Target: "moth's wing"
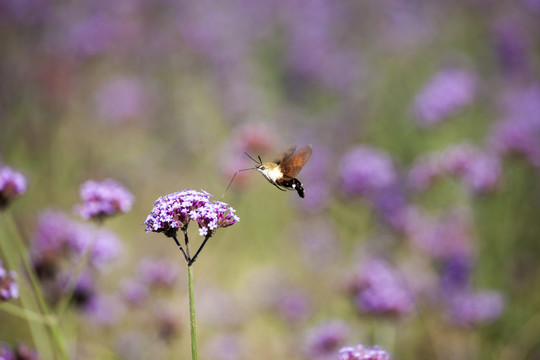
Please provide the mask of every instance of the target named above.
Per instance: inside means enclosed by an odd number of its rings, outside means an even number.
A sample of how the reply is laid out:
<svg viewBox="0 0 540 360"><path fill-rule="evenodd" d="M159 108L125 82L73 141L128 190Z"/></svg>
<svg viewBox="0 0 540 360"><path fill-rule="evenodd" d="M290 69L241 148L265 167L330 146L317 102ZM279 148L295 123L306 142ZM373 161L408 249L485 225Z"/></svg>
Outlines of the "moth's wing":
<svg viewBox="0 0 540 360"><path fill-rule="evenodd" d="M278 156L274 161L274 163L279 165L280 163L285 162L293 155L296 149L296 146L291 146L291 147L285 150L281 153Z"/></svg>
<svg viewBox="0 0 540 360"><path fill-rule="evenodd" d="M286 159L281 162L279 166L285 178L295 178L305 164L309 159L312 153L312 145L305 145L299 149Z"/></svg>

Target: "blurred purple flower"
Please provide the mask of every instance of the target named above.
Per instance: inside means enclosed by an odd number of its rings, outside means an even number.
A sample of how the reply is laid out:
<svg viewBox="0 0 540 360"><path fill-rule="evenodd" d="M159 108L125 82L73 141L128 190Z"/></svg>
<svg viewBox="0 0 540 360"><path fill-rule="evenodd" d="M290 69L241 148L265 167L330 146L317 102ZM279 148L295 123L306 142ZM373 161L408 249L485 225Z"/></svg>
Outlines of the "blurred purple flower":
<svg viewBox="0 0 540 360"><path fill-rule="evenodd" d="M60 263L61 258L67 258L74 262L79 261L81 256L90 250L90 263L97 268L99 268L106 263L111 261L118 256L121 248L121 244L119 238L110 230L98 228L88 224L69 219L65 214L57 211L48 210L41 214L38 220L35 233L31 242L31 251L34 264L54 262Z"/></svg>
<svg viewBox="0 0 540 360"><path fill-rule="evenodd" d="M409 183L412 188L418 190L423 191L433 184L434 181L444 176L455 176L462 180L465 185L473 191L478 193L491 191L496 187L500 177L501 167L499 159L494 155L479 148L466 143L451 146L442 152L439 152L421 156L413 165L409 173Z"/></svg>
<svg viewBox="0 0 540 360"><path fill-rule="evenodd" d="M235 214L235 210L227 204L219 201L212 201L208 199L213 195L203 191L201 192L189 189L170 194L159 198L155 203L150 215L149 214L144 224L147 226L145 231L163 232L168 236L175 235L178 229L186 229L190 221L193 220L197 222L199 226L199 235L208 237L212 236L218 228L231 226L240 220Z"/></svg>
<svg viewBox="0 0 540 360"><path fill-rule="evenodd" d="M467 71L458 69L449 68L443 70L431 77L418 93L414 101L414 110L419 124L425 127L432 126L447 118L471 103L474 99L476 93L477 81L475 75Z"/></svg>
<svg viewBox="0 0 540 360"><path fill-rule="evenodd" d="M172 288L177 279L179 274L179 270L175 262L158 259L154 260L148 259L144 259L140 262L139 267L140 279L146 284L153 287Z"/></svg>
<svg viewBox="0 0 540 360"><path fill-rule="evenodd" d="M383 152L367 146L357 146L345 154L340 163L339 171L344 190L349 193L369 197L378 192L382 191L396 182L397 176L390 156Z"/></svg>
<svg viewBox="0 0 540 360"><path fill-rule="evenodd" d="M47 19L47 17L50 13L50 1L46 0L3 0L0 4L0 17L3 21L20 23L26 25L33 25Z"/></svg>
<svg viewBox="0 0 540 360"><path fill-rule="evenodd" d="M127 280L121 285L121 290L124 300L129 304L133 306L138 306L142 305L147 298L148 298L149 292L148 286L144 283L140 281L136 280Z"/></svg>
<svg viewBox="0 0 540 360"><path fill-rule="evenodd" d="M18 286L16 282L15 282L17 275L14 270L8 271L3 266L2 260L0 260L0 301L5 301L18 298L19 294Z"/></svg>
<svg viewBox="0 0 540 360"><path fill-rule="evenodd" d="M516 76L530 75L530 64L528 51L529 45L526 37L521 27L521 20L516 18L510 18L506 17L501 20L497 21L493 29L493 34L495 51L502 68L503 73L510 76Z"/></svg>
<svg viewBox="0 0 540 360"><path fill-rule="evenodd" d="M411 169L408 176L408 183L413 189L421 191L427 190L443 172L440 157L438 154L426 154L428 155L423 155L416 160Z"/></svg>
<svg viewBox="0 0 540 360"><path fill-rule="evenodd" d="M405 222L406 232L408 236L415 245L435 258L444 259L458 257L470 258L474 251L472 235L471 215L467 209L461 208L456 208L438 216L431 216L425 213L421 209L410 207L407 213Z"/></svg>
<svg viewBox="0 0 540 360"><path fill-rule="evenodd" d="M398 231L404 231L406 227L406 215L409 206L405 194L399 182L397 182L393 185L388 187L383 191L376 193L373 199L373 204L381 218Z"/></svg>
<svg viewBox="0 0 540 360"><path fill-rule="evenodd" d="M343 345L349 333L349 328L342 320L333 320L318 325L308 330L305 339L305 351L309 359L335 359L336 354Z"/></svg>
<svg viewBox="0 0 540 360"><path fill-rule="evenodd" d="M131 210L134 196L123 185L111 179L107 179L101 182L90 180L82 184L80 188L80 194L84 204L75 207L75 211L85 219L91 219L102 220L109 216L111 216Z"/></svg>
<svg viewBox="0 0 540 360"><path fill-rule="evenodd" d="M522 156L533 166L540 167L540 132L540 94L540 85L535 84L530 86L521 88L513 89L507 92L502 100L504 118L495 124L490 137L490 144L497 153L501 155L508 154L517 154Z"/></svg>
<svg viewBox="0 0 540 360"><path fill-rule="evenodd" d="M242 339L240 336L232 334L226 334L222 335L217 335L210 339L205 349L206 358L210 359L219 360L236 360L242 358L241 353L241 349Z"/></svg>
<svg viewBox="0 0 540 360"><path fill-rule="evenodd" d="M72 292L71 302L79 309L84 308L91 302L96 295L97 291L94 277L92 273L88 271L84 271L77 279L72 278L76 275L74 273L71 269L59 275L57 281L58 289L58 294L46 294L49 295L55 295L57 300L63 296ZM74 286L70 282L75 282ZM49 300L54 300L49 297Z"/></svg>
<svg viewBox="0 0 540 360"><path fill-rule="evenodd" d="M121 77L119 76L111 79L99 89L95 97L96 105L101 116L114 123L123 123L139 119L147 116L148 106L148 93L143 82L136 78L132 77Z"/></svg>
<svg viewBox="0 0 540 360"><path fill-rule="evenodd" d="M274 150L276 145L276 135L275 130L266 123L262 122L255 122L251 123L247 123L235 128L232 140L233 151L239 153L244 157L244 152L257 154L263 154Z"/></svg>
<svg viewBox="0 0 540 360"><path fill-rule="evenodd" d="M25 192L27 186L25 177L20 173L13 170L9 167L0 165L0 210L6 207L11 201Z"/></svg>
<svg viewBox="0 0 540 360"><path fill-rule="evenodd" d="M10 348L6 345L5 344L1 344L0 347L0 360L16 360L14 355Z"/></svg>
<svg viewBox="0 0 540 360"><path fill-rule="evenodd" d="M390 360L390 356L386 351L382 350L377 346L370 348L366 347L361 344L359 344L354 347L345 347L340 350L338 360Z"/></svg>
<svg viewBox="0 0 540 360"><path fill-rule="evenodd" d="M15 359L18 360L38 360L41 358L40 357L36 351L27 346L23 344L18 344L14 351Z"/></svg>
<svg viewBox="0 0 540 360"><path fill-rule="evenodd" d="M169 307L165 306L159 306L156 310L155 319L157 322L157 332L160 339L167 342L173 340L179 333L180 327L180 323L179 318Z"/></svg>
<svg viewBox="0 0 540 360"><path fill-rule="evenodd" d="M92 323L98 326L109 326L118 323L125 313L125 306L119 302L117 298L111 295L98 293L95 297L94 295L84 308L84 311L86 315Z"/></svg>
<svg viewBox="0 0 540 360"><path fill-rule="evenodd" d="M312 305L308 294L300 290L291 290L287 291L282 291L275 300L275 307L281 317L289 323L297 323L308 318L312 311Z"/></svg>
<svg viewBox="0 0 540 360"><path fill-rule="evenodd" d="M441 269L440 282L439 286L443 294L454 294L455 292L463 290L469 287L472 267L472 261L469 257L459 256L455 256L453 257L449 257L442 260Z"/></svg>
<svg viewBox="0 0 540 360"><path fill-rule="evenodd" d="M310 1L302 0L294 0L280 4L281 15L285 26L288 30L288 46L286 56L287 63L293 74L298 78L318 81L332 89L343 91L349 90L360 77L360 67L358 58L353 49L339 44L340 33L346 31L347 17L347 11L343 3L333 1L321 0ZM300 12L303 16L297 16Z"/></svg>
<svg viewBox="0 0 540 360"><path fill-rule="evenodd" d="M485 290L476 292L466 291L457 293L446 299L450 320L457 325L479 325L495 321L502 313L505 307L505 302L503 296L498 292Z"/></svg>
<svg viewBox="0 0 540 360"><path fill-rule="evenodd" d="M442 167L450 174L460 176L468 187L475 192L486 192L494 189L500 177L501 167L498 158L477 148L466 143L455 145L447 149L442 155Z"/></svg>
<svg viewBox="0 0 540 360"><path fill-rule="evenodd" d="M40 358L36 351L23 344L18 344L13 350L3 343L0 348L0 360L39 360Z"/></svg>
<svg viewBox="0 0 540 360"><path fill-rule="evenodd" d="M413 295L408 288L403 277L385 261L380 259L371 259L364 262L353 276L349 283L348 287L359 310L364 313L400 316L410 313L414 308L414 299Z"/></svg>

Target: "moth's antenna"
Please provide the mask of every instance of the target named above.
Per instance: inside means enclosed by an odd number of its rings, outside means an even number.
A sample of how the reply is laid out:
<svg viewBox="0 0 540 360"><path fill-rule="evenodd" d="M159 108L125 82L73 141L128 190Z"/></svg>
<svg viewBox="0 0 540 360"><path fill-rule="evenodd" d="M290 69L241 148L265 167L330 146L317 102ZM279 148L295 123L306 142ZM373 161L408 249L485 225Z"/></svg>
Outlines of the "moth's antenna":
<svg viewBox="0 0 540 360"><path fill-rule="evenodd" d="M259 162L261 165L262 163L262 161L260 156L258 156Z"/></svg>
<svg viewBox="0 0 540 360"><path fill-rule="evenodd" d="M232 184L236 176L239 172L251 170L255 170L256 168L254 167L252 168L242 169L235 172L235 173L231 179L225 191L222 196L221 195L220 201L222 201L225 195Z"/></svg>
<svg viewBox="0 0 540 360"><path fill-rule="evenodd" d="M262 162L260 156L258 156L259 161L256 160L246 152L243 153L256 163L258 164L262 164Z"/></svg>

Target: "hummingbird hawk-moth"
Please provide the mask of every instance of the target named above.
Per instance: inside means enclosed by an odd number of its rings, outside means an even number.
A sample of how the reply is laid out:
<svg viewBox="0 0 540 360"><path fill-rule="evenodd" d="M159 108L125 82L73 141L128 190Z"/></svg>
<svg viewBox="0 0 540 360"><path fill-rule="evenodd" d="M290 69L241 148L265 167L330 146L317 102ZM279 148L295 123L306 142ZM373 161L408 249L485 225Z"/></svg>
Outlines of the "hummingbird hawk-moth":
<svg viewBox="0 0 540 360"><path fill-rule="evenodd" d="M270 183L282 191L291 190L296 190L298 194L301 198L304 198L304 189L302 184L296 177L310 157L312 153L312 149L311 145L305 145L298 149L295 145L284 151L272 162L264 162L258 157L258 162L252 158L258 165L254 168L263 175Z"/></svg>
<svg viewBox="0 0 540 360"><path fill-rule="evenodd" d="M273 162L262 162L260 155L255 159L246 153L244 153L258 165L252 168L238 170L233 176L222 197L222 199L234 180L239 171L256 170L262 174L270 183L280 190L284 191L289 190L296 190L300 197L304 199L304 189L302 184L296 177L310 157L312 153L312 145L305 145L298 149L295 145L283 151Z"/></svg>

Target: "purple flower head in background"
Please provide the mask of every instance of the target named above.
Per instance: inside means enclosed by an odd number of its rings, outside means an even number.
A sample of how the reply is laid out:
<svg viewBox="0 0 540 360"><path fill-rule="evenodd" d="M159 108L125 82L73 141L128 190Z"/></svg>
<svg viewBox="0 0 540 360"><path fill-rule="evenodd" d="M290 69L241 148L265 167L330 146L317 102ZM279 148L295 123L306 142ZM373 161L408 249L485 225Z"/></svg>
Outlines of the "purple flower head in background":
<svg viewBox="0 0 540 360"><path fill-rule="evenodd" d="M107 179L101 182L91 180L87 181L81 185L80 192L84 204L76 206L76 212L80 214L84 219L93 219L102 220L107 217L126 212L131 209L134 196L123 185L111 179Z"/></svg>
<svg viewBox="0 0 540 360"><path fill-rule="evenodd" d="M225 335L217 335L210 339L205 349L206 358L210 359L221 360L236 360L242 358L242 346L243 339L238 335L229 333Z"/></svg>
<svg viewBox="0 0 540 360"><path fill-rule="evenodd" d="M489 142L496 153L500 155L511 154L516 154L522 156L532 165L536 167L540 167L540 115L540 84L535 84L530 86L513 89L504 94L502 101L502 110L505 114L503 119L495 124Z"/></svg>
<svg viewBox="0 0 540 360"><path fill-rule="evenodd" d="M376 346L371 348L365 346L361 344L359 344L353 347L346 347L342 348L339 352L338 360L390 360L390 354Z"/></svg>
<svg viewBox="0 0 540 360"><path fill-rule="evenodd" d="M166 261L162 259L157 260L143 259L139 265L139 276L143 283L153 287L173 288L179 274L179 270L175 262L170 261Z"/></svg>
<svg viewBox="0 0 540 360"><path fill-rule="evenodd" d="M450 257L443 259L441 265L441 273L439 281L439 284L442 294L452 294L458 291L461 291L469 287L472 268L472 261L469 257L459 256Z"/></svg>
<svg viewBox="0 0 540 360"><path fill-rule="evenodd" d="M495 321L502 313L505 307L505 302L503 297L499 292L495 291L484 290L482 291L467 291L459 292L446 299L448 314L451 322L457 325L466 326L479 325Z"/></svg>
<svg viewBox="0 0 540 360"><path fill-rule="evenodd" d="M5 301L18 298L19 294L18 286L15 281L17 276L14 270L9 271L4 268L1 259L0 261L0 301Z"/></svg>
<svg viewBox="0 0 540 360"><path fill-rule="evenodd" d="M350 281L348 287L353 296L358 309L363 313L400 316L410 313L414 308L414 298L403 277L384 260L376 259L372 259L363 263L362 265Z"/></svg>
<svg viewBox="0 0 540 360"><path fill-rule="evenodd" d="M518 18L505 17L497 22L492 30L495 50L503 72L504 74L509 76L530 75L530 63L528 51L530 45L524 31L521 27L522 24Z"/></svg>
<svg viewBox="0 0 540 360"><path fill-rule="evenodd" d="M12 170L9 166L0 166L0 210L5 207L14 199L25 192L27 186L25 177L20 173Z"/></svg>
<svg viewBox="0 0 540 360"><path fill-rule="evenodd" d="M114 123L121 123L136 120L147 115L148 107L148 94L143 82L137 78L129 77L121 77L120 76L111 79L103 86L99 90L95 97L96 105L101 116Z"/></svg>
<svg viewBox="0 0 540 360"><path fill-rule="evenodd" d="M380 191L382 191L396 182L397 176L390 156L384 152L367 146L357 146L345 154L340 163L339 171L344 190L349 193L369 197Z"/></svg>
<svg viewBox="0 0 540 360"><path fill-rule="evenodd" d="M422 88L417 95L414 101L414 110L418 123L422 126L432 126L438 123L462 109L473 101L476 93L477 80L474 74L464 70L450 68L441 71L433 76Z"/></svg>
<svg viewBox="0 0 540 360"><path fill-rule="evenodd" d="M40 358L36 351L23 344L19 344L11 350L7 345L3 344L0 347L0 360L39 360Z"/></svg>
<svg viewBox="0 0 540 360"><path fill-rule="evenodd" d="M161 232L168 236L174 236L178 229L186 230L190 221L197 221L199 228L199 234L202 236L212 236L218 228L231 226L240 220L235 214L235 210L227 204L219 201L212 201L209 199L212 195L204 191L200 192L189 189L170 194L159 198L155 203L150 215L149 215L144 223L146 226L146 231Z"/></svg>
<svg viewBox="0 0 540 360"><path fill-rule="evenodd" d="M460 207L451 210L438 216L432 216L424 212L420 209L411 207L407 213L406 220L406 233L413 243L419 248L435 258L439 259L460 258L470 259L474 251L472 232L471 215L468 209Z"/></svg>
<svg viewBox="0 0 540 360"><path fill-rule="evenodd" d="M108 294L100 294L92 297L91 301L87 302L84 308L85 313L91 321L93 323L98 326L109 326L118 323L125 313L125 307L115 296Z"/></svg>
<svg viewBox="0 0 540 360"><path fill-rule="evenodd" d="M447 149L442 155L442 167L446 170L448 174L460 176L467 187L476 192L486 192L495 188L499 179L501 170L499 161L497 157L467 143L461 143L453 146Z"/></svg>
<svg viewBox="0 0 540 360"><path fill-rule="evenodd" d="M335 359L335 356L341 346L342 347L349 333L349 328L343 321L337 320L330 321L320 324L308 330L305 340L305 346L306 354L309 359Z"/></svg>
<svg viewBox="0 0 540 360"><path fill-rule="evenodd" d="M501 167L498 157L477 147L471 145L467 143L460 143L452 146L443 151L429 154L421 156L414 164L409 173L409 185L416 190L423 191L430 187L436 180L445 176L453 176L459 178L467 188L476 193L489 192L496 188L500 177Z"/></svg>
<svg viewBox="0 0 540 360"><path fill-rule="evenodd" d="M308 318L312 311L312 306L309 295L306 292L299 290L284 289L280 294L276 294L275 304L274 305L281 318L290 323L297 323Z"/></svg>
<svg viewBox="0 0 540 360"><path fill-rule="evenodd" d="M67 258L74 262L78 261L85 252L90 251L90 262L93 266L98 267L116 258L120 254L121 244L119 238L110 230L97 228L91 225L70 219L63 213L56 211L48 210L40 215L36 228L36 230L31 242L31 250L34 266L46 264L59 263L62 258Z"/></svg>
<svg viewBox="0 0 540 360"><path fill-rule="evenodd" d="M141 281L129 279L122 283L121 290L123 298L129 305L134 306L138 306L142 305L147 298L148 298L149 292L148 286Z"/></svg>

